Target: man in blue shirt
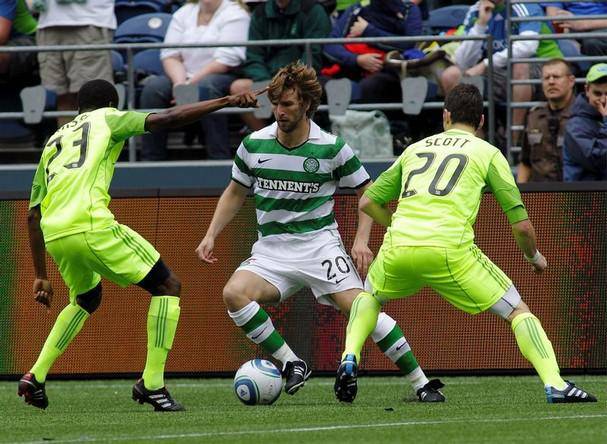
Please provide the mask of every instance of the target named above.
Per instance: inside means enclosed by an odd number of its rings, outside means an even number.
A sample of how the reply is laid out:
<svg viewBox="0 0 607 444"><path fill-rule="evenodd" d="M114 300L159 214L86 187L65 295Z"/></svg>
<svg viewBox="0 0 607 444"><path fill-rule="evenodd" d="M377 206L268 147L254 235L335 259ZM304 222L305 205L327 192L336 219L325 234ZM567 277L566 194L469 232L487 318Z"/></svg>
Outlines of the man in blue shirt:
<svg viewBox="0 0 607 444"><path fill-rule="evenodd" d="M557 16L570 15L570 16L607 14L607 2L575 2L571 3L553 2L542 3L546 10L546 15L551 16ZM576 32L607 31L607 19L598 19L594 20L577 20L558 22L561 28L567 32ZM582 45L581 52L586 55L596 56L607 55L607 39L595 38L590 38L581 40Z"/></svg>

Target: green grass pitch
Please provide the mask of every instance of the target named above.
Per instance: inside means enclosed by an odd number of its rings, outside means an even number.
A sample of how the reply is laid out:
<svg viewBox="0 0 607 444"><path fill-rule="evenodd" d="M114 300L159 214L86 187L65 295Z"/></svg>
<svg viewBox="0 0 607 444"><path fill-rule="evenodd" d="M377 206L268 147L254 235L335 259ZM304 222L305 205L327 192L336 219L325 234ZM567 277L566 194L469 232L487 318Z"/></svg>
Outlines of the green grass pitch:
<svg viewBox="0 0 607 444"><path fill-rule="evenodd" d="M424 404L417 402L402 377L360 377L358 398L353 405L341 405L334 398L331 378L313 378L294 396L282 394L274 405L248 407L239 403L232 391L232 381L227 379L178 379L167 381L172 394L187 407L184 413L154 413L149 405L141 406L130 399L131 381L121 380L49 381L46 388L51 402L46 412L27 406L16 395L17 382L0 382L0 442L57 443L99 442L136 443L162 442L167 443L235 443L258 442L295 443L413 443L417 444L464 443L607 443L607 376L580 376L570 379L600 398L598 403L555 405L546 404L541 383L537 377L441 377L446 386L444 392L448 399L445 404Z"/></svg>

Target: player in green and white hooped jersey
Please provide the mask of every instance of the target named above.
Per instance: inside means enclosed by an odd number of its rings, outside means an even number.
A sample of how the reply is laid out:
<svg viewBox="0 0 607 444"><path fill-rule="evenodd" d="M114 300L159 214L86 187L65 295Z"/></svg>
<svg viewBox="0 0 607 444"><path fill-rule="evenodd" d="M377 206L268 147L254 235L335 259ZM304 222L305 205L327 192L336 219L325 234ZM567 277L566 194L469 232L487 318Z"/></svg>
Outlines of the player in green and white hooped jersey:
<svg viewBox="0 0 607 444"><path fill-rule="evenodd" d="M122 286L135 284L152 294L147 321L148 341L146 366L142 378L133 386L133 399L151 404L156 410L169 411L183 410L182 406L174 401L164 386L164 366L175 335L179 314L180 282L163 262L155 248L135 231L116 222L108 207L110 199L108 192L115 165L126 139L145 132L182 126L200 119L203 115L229 105L248 107L256 105L255 95L251 93L171 108L161 113L153 114L117 110L118 96L113 85L103 80L93 80L84 84L78 94L79 116L61 127L50 139L43 151L33 182L28 219L29 235L36 277L33 286L36 301L50 309L53 293L46 271L46 250L52 256L69 290L70 303L60 313L34 366L20 379L18 394L35 407L46 408L49 402L45 392L45 379L51 367L78 333L87 319L101 303L101 275Z"/></svg>
<svg viewBox="0 0 607 444"><path fill-rule="evenodd" d="M313 69L295 62L280 70L271 82L268 94L273 105L276 123L246 137L238 148L232 171L232 180L220 198L211 223L197 251L202 261L214 263L213 250L216 237L240 209L251 186L254 190L259 238L252 248L252 256L238 268L224 288L223 297L229 315L251 340L283 363L286 378L285 391L293 395L304 383L310 373L307 364L296 355L274 327L267 313L258 304L283 301L303 287L309 287L319 302L332 305L347 314L355 297L362 289L362 282L349 256L342 245L333 211L333 196L338 186L356 189L359 197L367 187L370 179L357 157L343 140L320 129L311 119L319 103L322 90ZM402 332L391 317L381 312L372 338L387 356L398 365L423 401L444 401L444 397L438 390L440 382L429 382L417 362ZM360 271L365 274L373 255L367 245L372 223L370 218L361 213L352 255Z"/></svg>
<svg viewBox="0 0 607 444"><path fill-rule="evenodd" d="M596 398L562 379L552 346L539 321L529 310L509 278L474 245L473 227L485 186L489 187L509 220L517 244L536 272L541 273L547 266L546 260L537 249L535 233L506 160L497 148L473 135L483 124L483 99L477 88L470 85L457 85L446 97L443 117L445 131L411 145L391 167L366 191L359 204L360 208L377 222L388 227L382 247L370 268L365 290L355 299L347 329L346 345L335 383L336 396L342 401L352 402L356 395L356 373L363 343L375 327L376 319L382 304L390 300L408 296L428 285L453 305L473 315L488 310L510 323L520 350L536 369L545 386L548 402L595 402ZM399 200L394 214L385 205L392 200Z"/></svg>

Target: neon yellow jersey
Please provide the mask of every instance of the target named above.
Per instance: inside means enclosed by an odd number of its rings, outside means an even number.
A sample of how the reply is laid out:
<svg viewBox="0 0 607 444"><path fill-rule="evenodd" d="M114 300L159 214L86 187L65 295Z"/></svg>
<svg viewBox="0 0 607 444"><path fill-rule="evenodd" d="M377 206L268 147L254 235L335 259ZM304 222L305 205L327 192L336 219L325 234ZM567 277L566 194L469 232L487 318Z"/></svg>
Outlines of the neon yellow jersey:
<svg viewBox="0 0 607 444"><path fill-rule="evenodd" d="M451 128L451 130L429 137L409 146L393 165L378 178L364 194L380 205L398 199L398 205L384 239L384 244L414 246L433 246L459 248L471 245L474 239L473 227L479 208L485 185L491 189L511 224L527 219L527 213L506 159L497 148L466 131Z"/></svg>
<svg viewBox="0 0 607 444"><path fill-rule="evenodd" d="M80 114L72 121L64 125L50 138L43 151L33 182L29 207L40 205L42 217L41 227L46 241L90 230L105 228L114 223L114 217L108 207L110 200L108 190L114 171L114 166L126 139L145 132L145 120L149 114L129 111L124 112L111 108L102 108L94 111Z"/></svg>

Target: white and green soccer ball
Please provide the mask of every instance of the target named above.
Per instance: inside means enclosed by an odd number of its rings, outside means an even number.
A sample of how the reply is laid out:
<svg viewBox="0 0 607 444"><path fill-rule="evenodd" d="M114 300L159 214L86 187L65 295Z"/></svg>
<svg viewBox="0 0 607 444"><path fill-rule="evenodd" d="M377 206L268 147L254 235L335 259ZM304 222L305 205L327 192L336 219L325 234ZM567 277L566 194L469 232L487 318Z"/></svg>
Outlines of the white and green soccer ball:
<svg viewBox="0 0 607 444"><path fill-rule="evenodd" d="M282 376L280 371L271 361L260 359L254 359L244 363L237 371L234 380L234 391L238 399L246 405L267 405L271 404L277 400L282 390Z"/></svg>

